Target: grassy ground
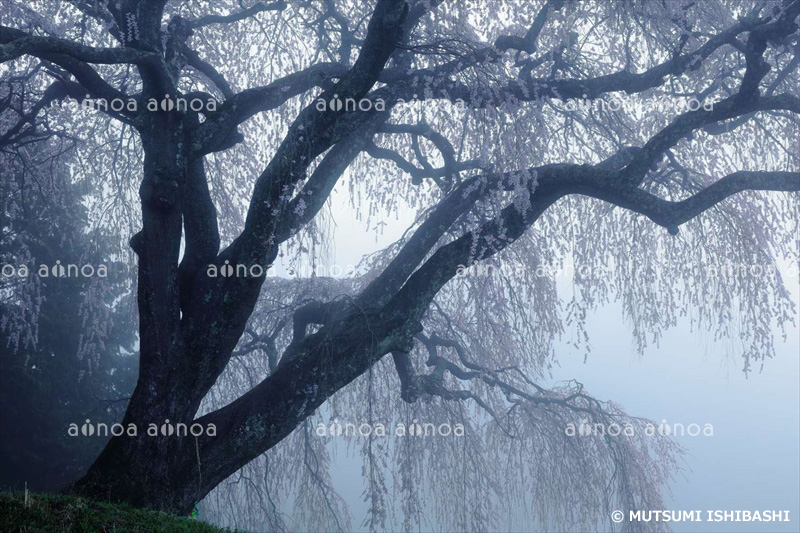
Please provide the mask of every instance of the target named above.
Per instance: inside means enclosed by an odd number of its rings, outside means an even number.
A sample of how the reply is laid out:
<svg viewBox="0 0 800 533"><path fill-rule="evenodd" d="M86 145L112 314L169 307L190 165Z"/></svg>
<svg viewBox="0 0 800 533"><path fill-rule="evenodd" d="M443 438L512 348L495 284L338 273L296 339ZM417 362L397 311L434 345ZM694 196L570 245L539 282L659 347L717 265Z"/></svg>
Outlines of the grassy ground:
<svg viewBox="0 0 800 533"><path fill-rule="evenodd" d="M0 494L0 531L5 532L156 532L215 533L223 531L206 523L188 518L177 517L172 515L139 509L126 505L108 504L71 496L28 493L28 506L24 503L24 494L4 492Z"/></svg>

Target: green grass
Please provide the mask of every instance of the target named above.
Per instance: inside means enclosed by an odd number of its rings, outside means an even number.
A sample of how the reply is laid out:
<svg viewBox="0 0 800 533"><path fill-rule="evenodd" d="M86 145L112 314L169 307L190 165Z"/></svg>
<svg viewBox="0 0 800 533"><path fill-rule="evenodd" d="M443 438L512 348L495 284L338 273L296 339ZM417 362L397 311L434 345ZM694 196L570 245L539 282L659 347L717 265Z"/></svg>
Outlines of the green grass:
<svg viewBox="0 0 800 533"><path fill-rule="evenodd" d="M135 508L128 505L103 503L73 496L28 493L28 505L25 505L24 494L20 492L2 492L0 496L0 531L7 532L160 532L215 533L224 531L201 521Z"/></svg>

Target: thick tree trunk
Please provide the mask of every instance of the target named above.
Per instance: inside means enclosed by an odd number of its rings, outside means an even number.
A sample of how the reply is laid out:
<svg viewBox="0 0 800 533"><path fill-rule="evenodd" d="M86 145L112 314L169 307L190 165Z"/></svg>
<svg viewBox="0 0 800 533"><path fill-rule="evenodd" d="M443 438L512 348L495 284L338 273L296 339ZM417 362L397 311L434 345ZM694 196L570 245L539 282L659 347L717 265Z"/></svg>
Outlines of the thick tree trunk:
<svg viewBox="0 0 800 533"><path fill-rule="evenodd" d="M138 257L138 293L140 344L139 378L122 422L127 433L112 438L86 474L71 489L82 494L106 500L119 501L177 513L188 513L197 497L198 486L195 448L192 437L164 436L159 431L163 424L191 423L194 414L188 397L190 372L186 365L185 344L181 331L180 287L178 262L182 235L182 200L180 191L184 191L190 166L181 151L183 143L183 117L176 114L153 113L140 123L145 156L143 181L140 189L143 229L131 239L131 245ZM160 429L156 436L147 433L152 424ZM136 437L128 434L129 428L135 428ZM195 479L190 479L193 463Z"/></svg>
<svg viewBox="0 0 800 533"><path fill-rule="evenodd" d="M122 423L125 429L135 425L136 435L114 436L87 473L72 488L82 494L183 514L229 475L282 440L332 394L350 382L389 351L408 344L413 334L405 320L382 321L373 311L355 310L286 351L279 368L258 386L230 405L198 420L205 432L201 437L152 434L147 429L169 423L192 426L199 405L226 366L258 298L263 278L210 279L204 274L207 264L269 264L277 252L276 234L284 241L303 221L286 226L277 207L286 204L285 193L305 178L310 162L338 142L336 125L345 114L332 110L320 112L312 104L299 114L284 142L257 182L243 233L224 252L218 253L219 235L202 163L204 145L197 115L161 111L138 115L136 126L141 135L145 155L144 176L140 190L143 228L130 242L138 257L138 300L140 319L140 377ZM320 97L329 100L336 94L362 98L374 84L403 34L408 7L403 0L378 1L360 55L351 69ZM175 81L181 66L180 46L189 34L182 33L166 43L167 64L142 66L143 98L177 93ZM202 125L228 141L234 133L224 120L211 117ZM341 172L360 150L348 148L325 165ZM142 38L155 50L162 46L155 21ZM208 434L209 423L219 428L216 436ZM220 120L224 135L212 131ZM374 128L389 115L376 116ZM184 258L180 261L180 245L184 237Z"/></svg>
<svg viewBox="0 0 800 533"><path fill-rule="evenodd" d="M119 501L184 515L213 488L250 461L279 443L333 394L361 375L384 355L396 349L409 350L412 336L421 328L402 317L392 320L384 320L374 311L350 308L343 313L341 321L328 325L287 350L281 364L266 380L231 404L197 419L181 422L204 430L201 436L162 436L160 427L170 403L158 403L158 416L147 410L153 396L143 390L149 385L140 380L123 422L124 427L138 418L136 438L125 435L113 438L87 473L73 488L78 493L106 500ZM144 430L156 421L159 428L157 437ZM179 419L170 418L170 423L175 424ZM213 434L208 430L213 425Z"/></svg>
<svg viewBox="0 0 800 533"><path fill-rule="evenodd" d="M199 493L200 481L194 446L193 437L149 436L144 429L137 437L121 436L112 438L86 474L70 489L75 493L104 501L123 502L140 507L145 507L177 514L188 514L196 501L202 498Z"/></svg>

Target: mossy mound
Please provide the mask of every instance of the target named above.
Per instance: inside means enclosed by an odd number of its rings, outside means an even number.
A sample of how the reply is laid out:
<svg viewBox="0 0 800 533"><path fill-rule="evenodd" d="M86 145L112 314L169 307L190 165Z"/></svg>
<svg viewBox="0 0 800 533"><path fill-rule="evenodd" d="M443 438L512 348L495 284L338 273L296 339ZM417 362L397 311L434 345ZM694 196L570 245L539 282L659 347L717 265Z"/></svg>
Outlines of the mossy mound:
<svg viewBox="0 0 800 533"><path fill-rule="evenodd" d="M0 494L0 531L7 532L161 532L214 533L225 531L204 522L163 513L135 508L124 504L109 504L72 496L29 493L27 506L23 492L5 492Z"/></svg>

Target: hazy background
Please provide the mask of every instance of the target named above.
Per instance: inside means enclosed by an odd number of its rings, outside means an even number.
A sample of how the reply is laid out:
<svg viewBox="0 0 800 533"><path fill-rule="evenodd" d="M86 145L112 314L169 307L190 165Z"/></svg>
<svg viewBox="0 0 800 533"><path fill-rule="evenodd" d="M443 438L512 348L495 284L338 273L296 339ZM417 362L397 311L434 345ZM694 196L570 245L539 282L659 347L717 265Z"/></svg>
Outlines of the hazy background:
<svg viewBox="0 0 800 533"><path fill-rule="evenodd" d="M707 424L713 424L714 436L677 437L687 452L685 468L673 484L666 502L668 510L702 510L705 519L705 510L789 510L790 522L691 522L671 524L675 531L769 531L800 532L800 329L787 330L787 342L776 341L776 357L767 361L760 373L758 363L747 378L742 371L743 362L733 340L715 341L708 333L691 329L686 321L666 333L659 347L650 346L642 356L636 354L629 326L623 322L620 305L610 304L589 315L587 327L593 349L584 363L585 352L567 346L568 334L557 346L559 367L555 369L551 382L578 379L594 397L619 403L630 415L648 418L657 423ZM331 200L331 213L335 222L331 255L320 260L320 265L356 264L363 253L380 248L399 238L412 219L394 220L380 236L355 219L347 197L346 181L338 186ZM347 501L353 514L353 527L359 527L368 509L361 497L364 488L360 474L361 462L354 450L349 458L345 443L338 441L332 474L334 484ZM797 277L784 277L796 307L800 305L800 283Z"/></svg>

